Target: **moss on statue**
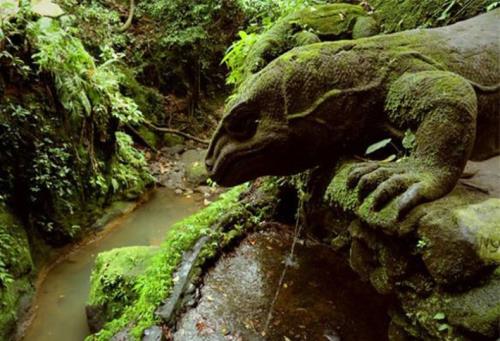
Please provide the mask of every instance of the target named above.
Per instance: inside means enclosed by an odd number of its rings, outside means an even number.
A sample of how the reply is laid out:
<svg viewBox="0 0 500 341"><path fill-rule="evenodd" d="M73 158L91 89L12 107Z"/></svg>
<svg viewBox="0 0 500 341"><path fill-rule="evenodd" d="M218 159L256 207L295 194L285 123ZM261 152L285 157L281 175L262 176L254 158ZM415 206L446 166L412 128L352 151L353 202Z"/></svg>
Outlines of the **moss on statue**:
<svg viewBox="0 0 500 341"><path fill-rule="evenodd" d="M248 46L249 53L245 59L241 61L242 65L229 64L235 74L240 75L233 81L238 85L250 75L259 71L276 58L295 47L307 45L323 41L330 41L373 36L379 32L379 27L376 21L362 6L343 3L335 3L312 6L299 10L281 18L271 25L251 42L252 46ZM230 52L227 59L232 59Z"/></svg>
<svg viewBox="0 0 500 341"><path fill-rule="evenodd" d="M485 11L487 7L493 3L491 0L474 0L464 3L452 1L447 2L431 0L371 0L367 1L375 8L375 13L380 20L382 29L387 33L391 33L421 27L432 27L441 26L449 24L472 17L480 13Z"/></svg>
<svg viewBox="0 0 500 341"><path fill-rule="evenodd" d="M489 196L482 191L459 184L450 194L438 200L418 206L403 220L392 219L391 214L379 215L390 219L374 219L370 207L358 200L358 191L347 187L347 176L354 162L345 162L339 166L325 194L325 201L329 207L339 207L350 217L358 217L350 226L348 230L351 241L349 254L351 267L383 294L395 293L402 304L404 319L393 318L393 322L417 338L433 338L442 340L467 339L464 335L493 338L498 337L497 325L500 318L500 303L497 298L500 288L498 265L500 256L498 228L500 217L500 200ZM392 202L385 209L390 212ZM400 321L407 320L406 324Z"/></svg>

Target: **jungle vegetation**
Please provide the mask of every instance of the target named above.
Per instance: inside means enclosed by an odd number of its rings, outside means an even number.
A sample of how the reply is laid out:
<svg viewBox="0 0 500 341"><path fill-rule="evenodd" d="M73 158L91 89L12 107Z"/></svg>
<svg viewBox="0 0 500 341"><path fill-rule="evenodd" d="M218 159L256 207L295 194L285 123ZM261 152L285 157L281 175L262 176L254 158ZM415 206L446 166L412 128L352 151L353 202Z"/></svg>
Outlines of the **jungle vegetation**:
<svg viewBox="0 0 500 341"><path fill-rule="evenodd" d="M116 200L137 198L155 183L148 169L148 152L180 141L175 131L208 139L218 120L226 99L242 80L245 58L260 35L269 30L276 21L292 12L310 5L334 2L326 0L153 0L149 1L107 0L0 0L0 339L4 339L13 329L19 314L18 307L21 297L32 294L37 271L52 250L83 238L91 232L93 224L106 206ZM418 27L442 26L500 6L500 1L440 0L372 0L360 2L370 11L374 10L384 32L388 33ZM147 296L152 289L143 283L138 287L140 304L127 310L125 318L134 318L152 305ZM126 320L117 320L101 335L109 335L125 324ZM153 127L165 127L174 131L172 135L158 131Z"/></svg>

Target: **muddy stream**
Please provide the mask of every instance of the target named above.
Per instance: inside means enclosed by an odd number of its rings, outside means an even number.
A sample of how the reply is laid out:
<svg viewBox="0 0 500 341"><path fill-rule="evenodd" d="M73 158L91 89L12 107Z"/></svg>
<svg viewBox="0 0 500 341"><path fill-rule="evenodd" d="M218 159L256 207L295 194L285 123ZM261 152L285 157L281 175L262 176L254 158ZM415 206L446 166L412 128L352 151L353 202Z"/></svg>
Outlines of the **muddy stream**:
<svg viewBox="0 0 500 341"><path fill-rule="evenodd" d="M96 255L101 252L124 246L147 245L159 245L162 241L166 232L172 224L197 211L201 206L195 199L177 195L172 191L161 187L153 192L149 200L129 214L110 223L111 230L102 237L88 244L78 248L50 270L40 286L34 303L35 309L35 315L23 338L24 341L82 341L89 333L85 313L85 305L89 290L89 279Z"/></svg>

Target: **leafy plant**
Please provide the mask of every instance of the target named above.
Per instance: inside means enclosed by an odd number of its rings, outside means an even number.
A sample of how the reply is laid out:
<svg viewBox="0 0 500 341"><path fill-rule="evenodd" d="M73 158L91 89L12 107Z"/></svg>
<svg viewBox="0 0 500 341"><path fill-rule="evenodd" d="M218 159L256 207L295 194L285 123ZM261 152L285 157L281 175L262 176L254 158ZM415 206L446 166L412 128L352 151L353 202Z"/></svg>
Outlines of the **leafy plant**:
<svg viewBox="0 0 500 341"><path fill-rule="evenodd" d="M247 58L246 58L254 45L262 36L266 32L272 27L275 21L286 16L295 11L300 10L308 6L327 3L331 1L298 0L286 1L282 0L274 1L250 0L239 0L240 5L249 16L253 18L253 20L247 31L242 31L238 32L239 39L234 42L226 51L224 58L222 59L222 63L226 65L229 70L229 72L226 78L226 83L237 88L249 75L245 74Z"/></svg>
<svg viewBox="0 0 500 341"><path fill-rule="evenodd" d="M404 148L408 151L410 151L414 149L416 145L416 137L414 133L411 130L407 130L405 133L404 137L402 140L402 144Z"/></svg>
<svg viewBox="0 0 500 341"><path fill-rule="evenodd" d="M260 36L259 34L253 33L247 33L241 30L238 34L240 39L235 42L230 46L221 62L227 66L230 71L226 79L226 84L237 86L242 83L246 76L245 73L245 64L246 58L253 46Z"/></svg>

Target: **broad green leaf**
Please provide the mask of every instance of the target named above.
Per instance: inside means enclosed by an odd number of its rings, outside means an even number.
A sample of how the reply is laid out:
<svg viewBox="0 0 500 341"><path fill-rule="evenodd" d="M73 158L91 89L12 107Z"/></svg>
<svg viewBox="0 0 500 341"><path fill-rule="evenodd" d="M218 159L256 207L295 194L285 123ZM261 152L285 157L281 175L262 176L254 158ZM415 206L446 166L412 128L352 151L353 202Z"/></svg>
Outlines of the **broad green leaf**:
<svg viewBox="0 0 500 341"><path fill-rule="evenodd" d="M371 145L367 148L365 153L366 155L371 154L383 148L389 144L392 140L393 139L389 138L378 142Z"/></svg>
<svg viewBox="0 0 500 341"><path fill-rule="evenodd" d="M446 324L440 324L438 328L438 330L442 332L449 329L450 327L449 325L445 323Z"/></svg>
<svg viewBox="0 0 500 341"><path fill-rule="evenodd" d="M445 319L445 314L443 312L439 312L435 314L433 318L435 320L441 320Z"/></svg>

